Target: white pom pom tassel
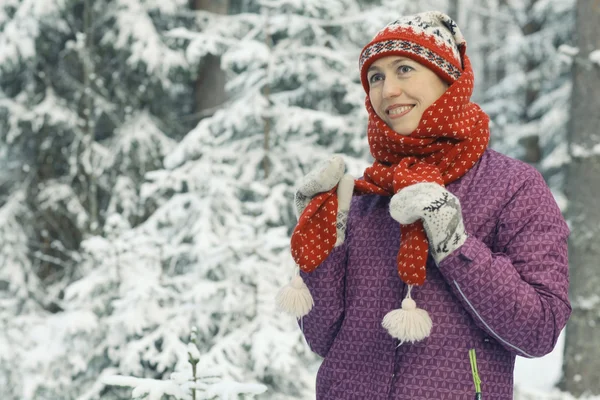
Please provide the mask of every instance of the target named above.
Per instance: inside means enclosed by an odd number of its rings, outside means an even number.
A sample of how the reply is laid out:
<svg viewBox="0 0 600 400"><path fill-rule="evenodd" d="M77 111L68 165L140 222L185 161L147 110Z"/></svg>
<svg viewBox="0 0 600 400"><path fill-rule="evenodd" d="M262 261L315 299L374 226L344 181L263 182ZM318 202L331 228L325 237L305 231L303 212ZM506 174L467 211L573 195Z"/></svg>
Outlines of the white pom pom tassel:
<svg viewBox="0 0 600 400"><path fill-rule="evenodd" d="M402 302L402 308L390 311L383 319L382 326L388 331L390 335L400 340L401 343L408 342L416 342L422 340L430 335L432 324L431 318L425 310L417 308L415 301L411 297L412 285L409 285L407 297Z"/></svg>
<svg viewBox="0 0 600 400"><path fill-rule="evenodd" d="M276 297L276 302L279 309L297 318L298 319L308 314L314 304L313 299L308 288L302 279L300 275L296 275L290 282L279 291Z"/></svg>

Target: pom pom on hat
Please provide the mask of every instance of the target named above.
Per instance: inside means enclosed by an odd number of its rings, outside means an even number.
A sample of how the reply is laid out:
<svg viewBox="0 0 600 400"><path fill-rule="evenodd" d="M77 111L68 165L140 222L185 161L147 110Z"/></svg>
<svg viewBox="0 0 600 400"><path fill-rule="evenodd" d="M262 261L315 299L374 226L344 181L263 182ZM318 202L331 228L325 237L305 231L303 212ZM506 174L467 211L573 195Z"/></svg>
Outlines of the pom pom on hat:
<svg viewBox="0 0 600 400"><path fill-rule="evenodd" d="M368 94L369 86L367 79L368 68L377 59L392 55L405 56L426 66L432 70L445 81L451 84L459 78L463 69L461 54L466 49L466 42L461 32L454 21L446 14L436 11L430 11L400 18L389 24L377 33L370 43L365 46L361 52L359 64L362 85Z"/></svg>

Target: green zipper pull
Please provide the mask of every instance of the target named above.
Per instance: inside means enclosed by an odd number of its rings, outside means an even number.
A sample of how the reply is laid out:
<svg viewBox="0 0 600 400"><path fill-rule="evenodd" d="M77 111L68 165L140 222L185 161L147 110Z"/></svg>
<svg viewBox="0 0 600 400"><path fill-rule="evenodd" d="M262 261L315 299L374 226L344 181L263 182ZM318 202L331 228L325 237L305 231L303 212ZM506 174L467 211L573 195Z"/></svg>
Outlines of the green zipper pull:
<svg viewBox="0 0 600 400"><path fill-rule="evenodd" d="M474 384L475 386L476 393L475 394L475 400L482 400L481 385L481 381L478 373L476 357L475 349L474 348L469 350L469 355Z"/></svg>

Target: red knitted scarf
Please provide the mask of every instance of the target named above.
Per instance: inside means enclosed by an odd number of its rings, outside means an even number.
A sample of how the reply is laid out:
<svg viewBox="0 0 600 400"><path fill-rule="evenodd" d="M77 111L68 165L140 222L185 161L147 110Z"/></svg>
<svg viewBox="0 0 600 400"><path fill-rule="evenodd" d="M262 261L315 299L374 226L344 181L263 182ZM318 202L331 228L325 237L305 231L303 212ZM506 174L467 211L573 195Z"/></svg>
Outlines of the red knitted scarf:
<svg viewBox="0 0 600 400"><path fill-rule="evenodd" d="M375 114L367 95L366 106L369 114L368 135L370 150L376 161L365 170L363 179L355 180L354 194L373 194L392 196L405 187L422 182L432 182L445 185L462 177L481 157L489 142L489 118L478 106L470 101L474 82L472 69L468 58L463 52L464 69L459 79L453 83L441 97L425 111L417 128L410 136L399 135ZM303 272L312 272L329 255L336 241L337 196L335 187L331 191L319 194L313 198L300 217L291 239L292 256ZM428 240L421 221L401 227L401 244L397 259L398 273L404 282L411 285L420 285L424 283L426 275L425 269L428 252Z"/></svg>

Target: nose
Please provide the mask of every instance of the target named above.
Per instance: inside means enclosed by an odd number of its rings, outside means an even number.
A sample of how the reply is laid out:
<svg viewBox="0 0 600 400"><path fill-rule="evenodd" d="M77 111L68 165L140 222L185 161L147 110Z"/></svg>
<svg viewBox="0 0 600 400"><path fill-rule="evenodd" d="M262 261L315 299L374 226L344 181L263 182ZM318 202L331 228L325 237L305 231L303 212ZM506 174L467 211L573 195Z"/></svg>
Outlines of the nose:
<svg viewBox="0 0 600 400"><path fill-rule="evenodd" d="M386 77L383 83L382 94L385 99L397 97L402 94L402 88L400 82L394 77Z"/></svg>

